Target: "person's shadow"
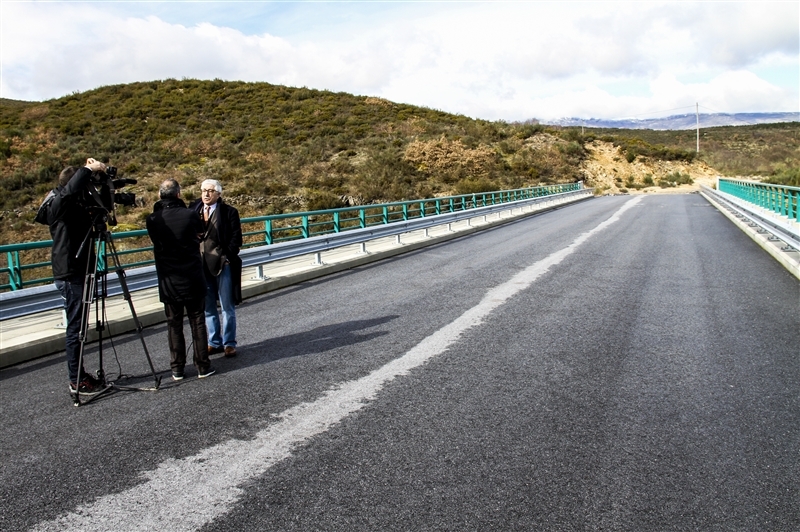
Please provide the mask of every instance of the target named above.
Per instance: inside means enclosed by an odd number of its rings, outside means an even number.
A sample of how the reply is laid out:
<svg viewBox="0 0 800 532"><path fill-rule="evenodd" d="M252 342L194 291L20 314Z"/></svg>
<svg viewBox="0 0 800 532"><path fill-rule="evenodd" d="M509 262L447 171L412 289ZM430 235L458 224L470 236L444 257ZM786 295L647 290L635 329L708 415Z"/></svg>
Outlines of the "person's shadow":
<svg viewBox="0 0 800 532"><path fill-rule="evenodd" d="M355 345L390 333L387 329L368 332L361 332L389 322L399 317L397 314L364 320L358 320L324 326L313 329L292 334L268 339L252 344L238 345L237 350L242 354L230 359L224 359L225 367L235 368L266 363L280 359L321 353L342 347Z"/></svg>
<svg viewBox="0 0 800 532"><path fill-rule="evenodd" d="M321 353L342 347L355 345L382 336L389 334L389 330L364 331L387 323L399 317L398 315L390 315L366 320L358 320L324 326L288 335L268 339L252 344L243 344L236 347L240 354L232 358L226 358L216 354L212 359L219 372L263 364L285 358ZM144 364L144 359L130 359L127 355L124 359L126 370L130 365L133 372L120 382L129 385L146 385L153 377ZM0 381L45 367L63 363L63 351L57 356L50 356L36 363L30 364L25 367L10 368L0 374ZM152 353L156 374L162 377L162 386L177 385L169 380L168 355ZM117 348L133 343L134 347L138 347L140 340L137 334L128 332L114 338ZM166 333L166 324L161 324L143 329L147 341L153 342L153 337ZM117 365L107 352L106 369L113 376ZM96 342L90 345L89 358L93 363L96 359ZM191 345L188 344L187 363L192 363ZM191 335L186 338L191 343ZM168 363L165 369L164 359Z"/></svg>

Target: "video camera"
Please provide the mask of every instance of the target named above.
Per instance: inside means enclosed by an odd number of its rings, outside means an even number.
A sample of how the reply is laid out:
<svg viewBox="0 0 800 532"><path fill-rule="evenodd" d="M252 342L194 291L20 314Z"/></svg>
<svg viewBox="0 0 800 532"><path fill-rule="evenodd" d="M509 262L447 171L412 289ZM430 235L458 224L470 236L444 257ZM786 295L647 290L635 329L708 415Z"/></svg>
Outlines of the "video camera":
<svg viewBox="0 0 800 532"><path fill-rule="evenodd" d="M124 193L116 192L116 190L130 184L137 184L137 179L117 178L117 168L112 166L107 166L105 172L93 172L91 178L91 183L88 189L90 197L94 200L94 204L86 206L91 210L100 211L99 214L105 214L108 225L113 226L117 225L115 210L115 205L130 206L135 206L135 194L131 193Z"/></svg>

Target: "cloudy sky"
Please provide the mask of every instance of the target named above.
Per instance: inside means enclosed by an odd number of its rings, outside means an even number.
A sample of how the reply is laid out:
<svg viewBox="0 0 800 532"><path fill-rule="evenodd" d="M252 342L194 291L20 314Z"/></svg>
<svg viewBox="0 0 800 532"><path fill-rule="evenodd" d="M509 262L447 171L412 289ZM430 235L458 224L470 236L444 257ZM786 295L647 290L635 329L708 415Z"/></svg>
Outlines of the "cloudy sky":
<svg viewBox="0 0 800 532"><path fill-rule="evenodd" d="M690 1L653 2L559 1L434 2L386 1L382 2L146 1L0 1L0 97L36 102L111 84L176 78L257 81L374 96L489 120L555 119L565 117L596 118L648 118L693 112L697 103L701 112L771 112L800 110L800 4L797 0L720 2Z"/></svg>

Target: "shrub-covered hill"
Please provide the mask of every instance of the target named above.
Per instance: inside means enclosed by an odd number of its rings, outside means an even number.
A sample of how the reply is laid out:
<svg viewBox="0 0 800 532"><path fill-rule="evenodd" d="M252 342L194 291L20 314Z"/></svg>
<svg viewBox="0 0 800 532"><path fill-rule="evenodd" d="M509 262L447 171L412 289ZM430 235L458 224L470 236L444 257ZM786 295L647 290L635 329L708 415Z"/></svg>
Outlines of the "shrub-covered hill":
<svg viewBox="0 0 800 532"><path fill-rule="evenodd" d="M40 103L0 100L0 183L4 192L0 202L5 228L15 228L14 241L47 238L46 228L32 224L33 212L64 166L81 164L90 155L118 167L120 176L139 180L124 191L136 193L142 207L122 210L124 228L143 227L143 220L157 196L157 185L166 177L178 178L188 199L196 198L201 180L213 177L223 182L225 196L246 215L339 207L348 202L361 204L580 180L579 164L586 152L576 131L551 130L559 142L534 147L528 140L546 130L543 126L476 120L416 106L393 103L383 99L261 83L185 80L167 80L105 87Z"/></svg>
<svg viewBox="0 0 800 532"><path fill-rule="evenodd" d="M592 186L592 174L586 171L590 143L598 139L618 145L623 161L694 161L694 132L664 132L546 127L538 124L491 122L376 98L259 83L187 80L166 80L111 86L43 102L0 101L0 243L49 239L47 228L33 223L34 211L64 166L82 164L90 155L118 167L120 175L139 181L123 190L137 195L138 207L120 208L118 230L143 228L161 181L172 176L180 182L187 200L197 197L201 180L214 177L224 183L224 196L245 216L338 207L347 204L364 204L585 180ZM786 180L798 175L798 123L704 129L699 158L725 175L773 175ZM648 183L631 182L635 190Z"/></svg>

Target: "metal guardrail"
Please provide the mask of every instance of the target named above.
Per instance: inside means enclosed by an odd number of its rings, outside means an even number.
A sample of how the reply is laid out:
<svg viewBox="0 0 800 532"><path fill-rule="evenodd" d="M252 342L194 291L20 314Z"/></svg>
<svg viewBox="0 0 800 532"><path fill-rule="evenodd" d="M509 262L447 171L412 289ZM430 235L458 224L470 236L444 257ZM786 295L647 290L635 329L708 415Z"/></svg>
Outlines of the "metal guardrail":
<svg viewBox="0 0 800 532"><path fill-rule="evenodd" d="M762 183L753 181L724 178L717 178L717 190L725 193L772 212L796 222L800 222L800 188L787 186Z"/></svg>
<svg viewBox="0 0 800 532"><path fill-rule="evenodd" d="M410 220L392 222L339 232L320 234L306 238L286 241L244 249L240 253L244 267L260 266L270 262L302 255L318 253L340 247L405 233L524 207L532 204L583 195L591 194L591 190L576 184L571 191L545 195L446 213L420 217ZM53 284L0 293L0 320L8 319L63 307L60 295ZM157 286L157 278L154 266L149 266L129 269L123 264L125 278L131 292ZM113 296L123 293L117 276L108 275L108 295Z"/></svg>
<svg viewBox="0 0 800 532"><path fill-rule="evenodd" d="M744 221L759 227L775 236L786 244L784 251L796 251L800 249L800 224L775 217L769 217L760 212L749 202L731 194L720 190L713 190L707 187L702 187L704 192L712 196L729 210Z"/></svg>
<svg viewBox="0 0 800 532"><path fill-rule="evenodd" d="M275 244L280 242L342 232L362 228L453 212L462 211L582 189L582 182L490 192L372 205L348 207L326 210L263 216L242 219L244 248ZM0 246L0 257L6 255L6 266L0 266L0 276L6 275L8 282L0 285L0 290L18 290L31 286L51 283L53 279L40 273L50 273L50 262L44 261L45 253L37 250L49 249L52 245L52 240ZM112 233L117 255L125 268L153 265L152 248L145 230ZM98 254L101 267L106 263L105 250L101 249ZM39 271L40 277L28 278L23 273L32 270ZM20 258L23 252L34 257L26 263Z"/></svg>

